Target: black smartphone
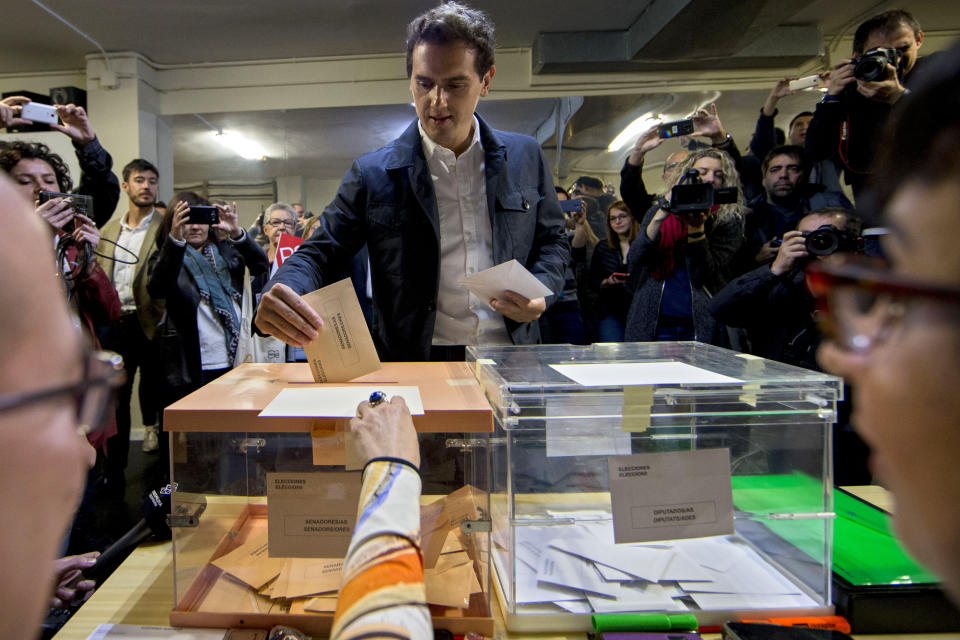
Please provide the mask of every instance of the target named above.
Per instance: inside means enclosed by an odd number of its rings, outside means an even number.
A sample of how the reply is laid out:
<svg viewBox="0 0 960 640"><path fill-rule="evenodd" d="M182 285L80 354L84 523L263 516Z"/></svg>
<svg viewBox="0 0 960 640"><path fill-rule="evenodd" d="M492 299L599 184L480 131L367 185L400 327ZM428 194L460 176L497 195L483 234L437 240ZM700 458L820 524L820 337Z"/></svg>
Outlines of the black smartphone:
<svg viewBox="0 0 960 640"><path fill-rule="evenodd" d="M204 224L211 225L219 223L219 210L214 206L205 206L198 205L189 207L188 218L188 223L193 224Z"/></svg>
<svg viewBox="0 0 960 640"><path fill-rule="evenodd" d="M724 640L853 640L849 635L842 632L830 629L821 629L809 627L787 626L763 623L728 622L724 624L722 633Z"/></svg>
<svg viewBox="0 0 960 640"><path fill-rule="evenodd" d="M562 211L568 213L572 213L579 212L582 207L582 201L579 199L572 199L568 200L559 200L560 207Z"/></svg>
<svg viewBox="0 0 960 640"><path fill-rule="evenodd" d="M92 219L92 197L87 195L62 193L57 192L41 191L39 194L39 202L42 204L54 198L64 198L70 200L70 206L75 214L83 215ZM66 233L72 233L75 228L75 218L67 222L62 228Z"/></svg>
<svg viewBox="0 0 960 640"><path fill-rule="evenodd" d="M658 133L660 138L672 138L693 133L694 129L694 124L692 119L682 120L660 124L658 127Z"/></svg>

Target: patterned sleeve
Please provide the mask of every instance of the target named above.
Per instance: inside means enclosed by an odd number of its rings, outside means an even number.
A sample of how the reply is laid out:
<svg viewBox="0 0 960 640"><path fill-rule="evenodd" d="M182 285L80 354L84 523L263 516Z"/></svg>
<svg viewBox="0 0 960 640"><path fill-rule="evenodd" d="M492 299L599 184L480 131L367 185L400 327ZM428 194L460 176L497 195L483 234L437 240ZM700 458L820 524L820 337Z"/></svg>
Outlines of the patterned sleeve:
<svg viewBox="0 0 960 640"><path fill-rule="evenodd" d="M389 637L401 640L431 640L433 636L431 618L425 599L423 562L420 550L420 508L421 479L414 469L404 464L385 460L369 463L364 472L356 526L343 567L342 582L330 640L355 640L368 637Z"/></svg>

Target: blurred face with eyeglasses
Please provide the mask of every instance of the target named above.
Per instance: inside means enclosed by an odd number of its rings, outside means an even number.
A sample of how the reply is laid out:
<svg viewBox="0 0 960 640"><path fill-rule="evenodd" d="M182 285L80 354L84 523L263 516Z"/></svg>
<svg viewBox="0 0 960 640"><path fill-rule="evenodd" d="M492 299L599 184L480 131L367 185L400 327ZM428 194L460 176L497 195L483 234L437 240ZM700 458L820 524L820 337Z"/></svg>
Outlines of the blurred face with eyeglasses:
<svg viewBox="0 0 960 640"><path fill-rule="evenodd" d="M294 217L290 212L283 209L276 209L271 211L267 219L264 223L264 232L268 239L271 248L275 250L281 233L294 234L296 229L296 225Z"/></svg>
<svg viewBox="0 0 960 640"><path fill-rule="evenodd" d="M15 188L5 176L0 176L0 218L6 228L17 228L17 234L4 236L0 259L6 282L0 290L0 312L3 328L0 343L4 356L0 364L0 508L5 522L0 529L0 563L5 573L0 585L0 637L20 637L32 635L48 605L53 583L53 563L76 508L95 454L85 438L78 434L78 409L86 366L79 333L69 318L65 297L51 270L42 268L53 260L50 243L29 203L14 192Z"/></svg>
<svg viewBox="0 0 960 640"><path fill-rule="evenodd" d="M915 179L903 183L886 207L887 225L892 231L883 241L891 266L887 269L827 262L812 268L807 281L821 301L834 338L822 346L818 357L824 368L847 379L854 387L855 428L871 447L871 466L877 478L896 496L895 529L911 553L941 576L956 600L960 600L960 475L957 470L960 445L960 250L956 241L960 234L960 184L955 177L935 183Z"/></svg>
<svg viewBox="0 0 960 640"><path fill-rule="evenodd" d="M671 176L674 170L690 154L686 151L678 151L670 154L665 160L662 175L662 179L665 185L671 186L675 183L671 180Z"/></svg>

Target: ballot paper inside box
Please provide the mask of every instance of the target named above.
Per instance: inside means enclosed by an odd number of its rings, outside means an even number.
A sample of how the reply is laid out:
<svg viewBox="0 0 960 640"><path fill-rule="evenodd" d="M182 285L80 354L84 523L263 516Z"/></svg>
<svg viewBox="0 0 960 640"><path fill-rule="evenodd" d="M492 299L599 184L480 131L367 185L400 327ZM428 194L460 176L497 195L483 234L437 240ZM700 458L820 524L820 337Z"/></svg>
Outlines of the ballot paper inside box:
<svg viewBox="0 0 960 640"><path fill-rule="evenodd" d="M468 348L468 357L494 410L495 430L491 443L492 582L508 628L513 631L589 631L591 613L693 613L703 625L735 618L828 613L832 611L830 589L832 503L830 491L830 433L842 387L838 378L692 342L606 345Z"/></svg>
<svg viewBox="0 0 960 640"><path fill-rule="evenodd" d="M244 365L171 406L165 411L165 427L169 426L173 481L179 490L172 495L175 604L170 623L177 627L266 628L285 623L318 638L328 636L336 604L343 559L355 523L360 470L349 470L351 437L340 397L343 386L361 390L366 398L372 388L407 398L416 428L431 446L425 455L422 536L427 594L435 627L461 634L472 632L493 635L490 607L488 468L486 443L493 416L470 367L462 363L385 363L382 369L346 383L316 384L307 365ZM199 516L179 506L202 502L207 506ZM273 403L287 392L294 392L296 402Z"/></svg>

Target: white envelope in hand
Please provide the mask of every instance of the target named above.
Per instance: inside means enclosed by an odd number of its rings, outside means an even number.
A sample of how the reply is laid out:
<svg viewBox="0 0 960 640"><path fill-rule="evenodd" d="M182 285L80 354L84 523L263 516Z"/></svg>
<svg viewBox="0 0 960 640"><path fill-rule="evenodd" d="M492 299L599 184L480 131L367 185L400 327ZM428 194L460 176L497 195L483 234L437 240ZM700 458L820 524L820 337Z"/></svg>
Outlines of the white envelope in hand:
<svg viewBox="0 0 960 640"><path fill-rule="evenodd" d="M552 295L552 291L516 260L513 259L462 279L460 283L483 302L489 305L490 300L494 298L503 298L505 290L511 290L529 299L534 299Z"/></svg>

